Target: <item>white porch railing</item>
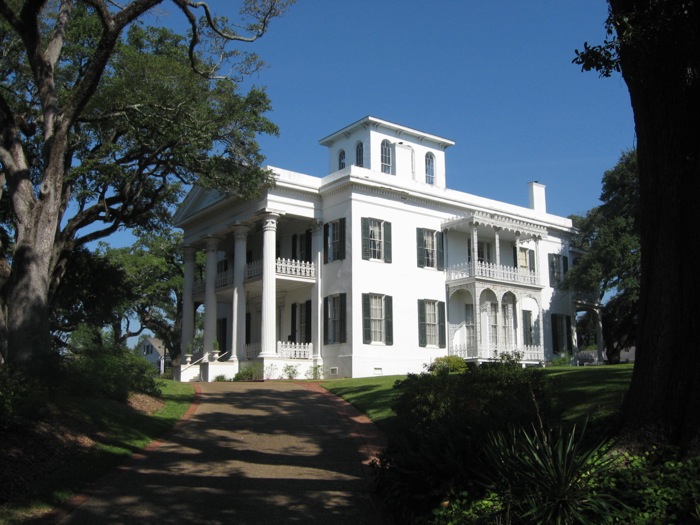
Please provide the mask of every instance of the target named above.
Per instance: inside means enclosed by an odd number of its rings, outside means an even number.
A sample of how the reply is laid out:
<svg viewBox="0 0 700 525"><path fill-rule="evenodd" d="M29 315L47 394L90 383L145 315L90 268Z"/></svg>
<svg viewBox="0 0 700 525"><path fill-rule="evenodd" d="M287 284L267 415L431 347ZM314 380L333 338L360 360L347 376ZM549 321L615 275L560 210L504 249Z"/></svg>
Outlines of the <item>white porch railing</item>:
<svg viewBox="0 0 700 525"><path fill-rule="evenodd" d="M285 342L279 341L277 344L277 355L280 357L292 359L311 359L313 352L313 348L312 343L303 343Z"/></svg>
<svg viewBox="0 0 700 525"><path fill-rule="evenodd" d="M510 266L498 265L483 261L478 261L475 269L470 262L452 266L447 269L447 281L462 279L470 277L482 277L524 284L539 284L536 272L524 269L517 268Z"/></svg>
<svg viewBox="0 0 700 525"><path fill-rule="evenodd" d="M233 269L228 270L217 273L215 281L215 287L219 288L233 283ZM205 283L202 279L197 279L194 283L193 288L193 292L196 296L196 294L204 293L205 289Z"/></svg>
<svg viewBox="0 0 700 525"><path fill-rule="evenodd" d="M523 345L519 347L505 346L497 346L479 347L475 345L460 344L454 345L449 349L449 355L455 355L465 359L494 360L498 360L503 355L517 356L521 361L536 362L544 362L544 350L542 346L532 345Z"/></svg>
<svg viewBox="0 0 700 525"><path fill-rule="evenodd" d="M302 277L315 278L315 263L283 258L277 258L275 266L275 270L277 274L281 275ZM262 260L256 260L246 265L245 276L247 279L262 275Z"/></svg>

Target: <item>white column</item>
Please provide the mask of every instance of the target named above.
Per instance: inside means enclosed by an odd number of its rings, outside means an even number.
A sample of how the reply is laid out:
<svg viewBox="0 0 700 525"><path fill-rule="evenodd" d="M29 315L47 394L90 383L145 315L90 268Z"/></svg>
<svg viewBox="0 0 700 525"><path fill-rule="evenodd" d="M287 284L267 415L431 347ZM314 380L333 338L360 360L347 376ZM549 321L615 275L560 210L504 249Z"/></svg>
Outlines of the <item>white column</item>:
<svg viewBox="0 0 700 525"><path fill-rule="evenodd" d="M276 246L276 228L279 215L272 213L267 213L263 220L263 254L262 277L262 288L261 353L262 357L276 355L276 266L275 262Z"/></svg>
<svg viewBox="0 0 700 525"><path fill-rule="evenodd" d="M192 352L191 346L194 336L194 308L193 293L195 269L195 258L196 250L191 246L184 246L184 268L182 325L181 338L181 362L184 362L184 355Z"/></svg>
<svg viewBox="0 0 700 525"><path fill-rule="evenodd" d="M217 308L216 293L217 259L219 239L211 237L207 239L206 246L206 263L205 286L205 311L204 330L203 353L203 361L208 361L210 355L213 350L213 344L216 339L216 324Z"/></svg>
<svg viewBox="0 0 700 525"><path fill-rule="evenodd" d="M540 248L539 244L540 238L536 236L535 241L535 256L536 284L542 282L541 276L543 270L540 261Z"/></svg>
<svg viewBox="0 0 700 525"><path fill-rule="evenodd" d="M240 226L234 230L233 284L232 317L232 360L235 362L245 358L244 348L245 344L246 295L245 284L245 271L248 227Z"/></svg>
<svg viewBox="0 0 700 525"><path fill-rule="evenodd" d="M478 249L478 240L477 225L472 223L472 235L471 258L472 272L475 277L477 275Z"/></svg>
<svg viewBox="0 0 700 525"><path fill-rule="evenodd" d="M495 245L496 267L500 267L501 263L500 260L500 228L495 228Z"/></svg>
<svg viewBox="0 0 700 525"><path fill-rule="evenodd" d="M312 245L311 247L312 259L315 263L316 276L312 291L311 302L312 319L309 320L312 326L312 339L314 364L318 365L322 364L322 358L321 354L323 321L322 310L322 284L321 275L323 266L322 264L323 242L323 230L321 221L315 221L312 227Z"/></svg>

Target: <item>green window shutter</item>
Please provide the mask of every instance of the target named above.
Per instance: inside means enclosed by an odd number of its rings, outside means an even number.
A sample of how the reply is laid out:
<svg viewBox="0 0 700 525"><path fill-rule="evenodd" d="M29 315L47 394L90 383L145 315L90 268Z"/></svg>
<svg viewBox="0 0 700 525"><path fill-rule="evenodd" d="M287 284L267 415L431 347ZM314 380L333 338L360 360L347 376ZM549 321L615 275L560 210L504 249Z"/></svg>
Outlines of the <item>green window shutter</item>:
<svg viewBox="0 0 700 525"><path fill-rule="evenodd" d="M297 304L293 302L291 312L291 341L297 343ZM299 335L303 338L303 333Z"/></svg>
<svg viewBox="0 0 700 525"><path fill-rule="evenodd" d="M339 250L339 259L344 259L346 254L345 244L346 236L346 218L340 218L338 222L340 230L339 233L339 241L340 245Z"/></svg>
<svg viewBox="0 0 700 525"><path fill-rule="evenodd" d="M513 246L513 260L514 264L513 264L515 268L518 268L518 249L516 245L514 243Z"/></svg>
<svg viewBox="0 0 700 525"><path fill-rule="evenodd" d="M424 300L418 300L418 320L419 342L419 347L427 347L426 319L425 304Z"/></svg>
<svg viewBox="0 0 700 525"><path fill-rule="evenodd" d="M324 223L323 228L323 237L324 241L323 246L323 262L328 264L328 259L329 237L329 223Z"/></svg>
<svg viewBox="0 0 700 525"><path fill-rule="evenodd" d="M363 329L363 343L367 344L371 343L371 327L370 304L370 298L369 294L362 294L362 307Z"/></svg>
<svg viewBox="0 0 700 525"><path fill-rule="evenodd" d="M392 263L392 231L390 222L384 222L384 263Z"/></svg>
<svg viewBox="0 0 700 525"><path fill-rule="evenodd" d="M424 230L421 228L417 228L416 233L417 231L417 265L421 268L425 267L425 255L424 234Z"/></svg>
<svg viewBox="0 0 700 525"><path fill-rule="evenodd" d="M556 254L548 254L549 270L549 283L552 288L557 284L555 279L556 273L556 265L557 261L555 255Z"/></svg>
<svg viewBox="0 0 700 525"><path fill-rule="evenodd" d="M535 251L533 250L528 250L529 266L530 271L534 272L535 270L536 272L535 263Z"/></svg>
<svg viewBox="0 0 700 525"><path fill-rule="evenodd" d="M568 353L572 353L573 349L572 344L572 329L571 316L566 316L566 329L567 339L566 346Z"/></svg>
<svg viewBox="0 0 700 525"><path fill-rule="evenodd" d="M393 345L393 301L392 296L385 296L384 299L385 332L385 345Z"/></svg>
<svg viewBox="0 0 700 525"><path fill-rule="evenodd" d="M344 344L347 340L347 318L346 297L346 293L340 293L340 327L339 342Z"/></svg>
<svg viewBox="0 0 700 525"><path fill-rule="evenodd" d="M439 301L438 304L438 326L439 348L446 348L446 321L445 302Z"/></svg>
<svg viewBox="0 0 700 525"><path fill-rule="evenodd" d="M444 251L443 238L444 236L442 231L437 231L435 240L437 255L437 270L444 270Z"/></svg>
<svg viewBox="0 0 700 525"><path fill-rule="evenodd" d="M568 271L569 265L569 261L568 256L563 256L562 259L563 270L563 274L566 274Z"/></svg>
<svg viewBox="0 0 700 525"><path fill-rule="evenodd" d="M329 321L329 297L324 297L323 302L323 340L324 344L329 344L329 336L328 338L330 324Z"/></svg>
<svg viewBox="0 0 700 525"><path fill-rule="evenodd" d="M362 248L362 260L370 260L370 249L369 226L369 218L361 218L361 226Z"/></svg>
<svg viewBox="0 0 700 525"><path fill-rule="evenodd" d="M306 319L306 334L303 334L305 344L306 343L312 343L312 326L313 328L312 319L312 301L308 299L305 303Z"/></svg>

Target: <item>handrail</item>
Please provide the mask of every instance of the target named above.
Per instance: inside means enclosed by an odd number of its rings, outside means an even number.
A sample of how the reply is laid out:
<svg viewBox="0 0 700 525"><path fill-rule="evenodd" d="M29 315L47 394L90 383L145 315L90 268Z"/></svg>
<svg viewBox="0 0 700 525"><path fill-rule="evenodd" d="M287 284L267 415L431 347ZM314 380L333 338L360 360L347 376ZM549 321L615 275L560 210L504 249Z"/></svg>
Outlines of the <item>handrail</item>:
<svg viewBox="0 0 700 525"><path fill-rule="evenodd" d="M185 369L182 369L180 373L181 373L198 364L202 361L203 361L205 357L203 355L201 358L194 362L189 364Z"/></svg>

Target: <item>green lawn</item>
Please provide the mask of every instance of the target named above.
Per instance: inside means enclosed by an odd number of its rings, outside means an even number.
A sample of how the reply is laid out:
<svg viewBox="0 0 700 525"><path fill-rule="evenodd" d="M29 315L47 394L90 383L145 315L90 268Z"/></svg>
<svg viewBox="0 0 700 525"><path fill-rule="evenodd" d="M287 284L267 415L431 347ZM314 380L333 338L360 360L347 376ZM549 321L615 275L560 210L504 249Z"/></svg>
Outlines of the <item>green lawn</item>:
<svg viewBox="0 0 700 525"><path fill-rule="evenodd" d="M588 418L592 420L609 417L619 410L628 387L633 365L625 364L612 366L560 367L546 368L545 372L552 378L555 393L553 402L564 419L578 422ZM386 430L390 430L394 415L391 409L391 404L398 394L392 387L396 381L406 376L388 376L356 379L341 379L323 382L323 386L333 393L343 398L368 415L373 421Z"/></svg>

